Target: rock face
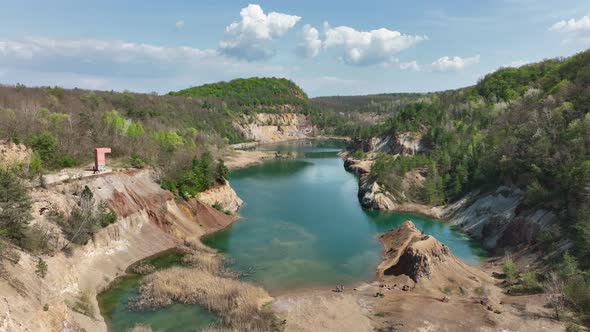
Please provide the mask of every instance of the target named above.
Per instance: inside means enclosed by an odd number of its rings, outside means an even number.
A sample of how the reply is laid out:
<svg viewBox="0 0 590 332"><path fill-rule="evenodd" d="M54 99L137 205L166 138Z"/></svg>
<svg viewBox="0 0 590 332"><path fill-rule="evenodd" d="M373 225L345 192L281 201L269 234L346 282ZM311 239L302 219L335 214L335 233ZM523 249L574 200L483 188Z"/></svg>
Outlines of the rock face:
<svg viewBox="0 0 590 332"><path fill-rule="evenodd" d="M4 140L0 140L0 165L4 164L8 165L12 165L24 163L27 164L31 161L32 151L22 144L16 144L10 141Z"/></svg>
<svg viewBox="0 0 590 332"><path fill-rule="evenodd" d="M100 230L88 244L74 247L70 256L58 251L52 256L42 256L48 266L47 276L41 280L35 273L37 257L20 251L21 258L17 265L4 260L0 269L0 331L58 331L67 326L73 328L79 326L88 331L106 331L107 327L98 310L96 295L133 262L176 246L185 239L197 239L203 234L226 227L235 219L195 199L186 202L176 201L172 194L163 190L153 179L150 170L135 170L127 172L114 172L51 186L46 189L36 188L31 191L34 223L49 226L55 225L45 217L51 207L68 212L76 203L76 197L86 184L92 191L96 200L106 202L118 217L116 222ZM94 314L90 317L75 312L68 303L75 303L82 293L88 294ZM58 247L64 244L64 238L59 238Z"/></svg>
<svg viewBox="0 0 590 332"><path fill-rule="evenodd" d="M204 192L200 193L198 197L200 201L211 206L217 203L221 204L222 209L235 213L244 203L229 184L230 183L226 181L224 185L220 185L213 188Z"/></svg>
<svg viewBox="0 0 590 332"><path fill-rule="evenodd" d="M377 269L379 277L383 279L389 277L406 276L416 283L420 283L426 280L431 284L451 278L461 282L470 284L477 283L483 278L487 278L483 273L465 264L454 256L449 248L431 236L425 235L410 221L406 221L396 228L380 236L379 239L384 248L384 259Z"/></svg>
<svg viewBox="0 0 590 332"><path fill-rule="evenodd" d="M379 184L371 177L366 175L360 177L359 182L358 198L363 208L378 210L387 210L391 211L395 210L399 202L392 194L385 190L382 190Z"/></svg>
<svg viewBox="0 0 590 332"><path fill-rule="evenodd" d="M374 137L368 139L355 142L356 146L367 153L381 153L405 155L414 155L420 152L422 152L429 150L421 140L421 134L406 132L403 133L396 133Z"/></svg>
<svg viewBox="0 0 590 332"><path fill-rule="evenodd" d="M238 122L234 123L235 128L239 130L246 139L256 141L262 143L267 143L304 138L309 137L313 134L314 129L309 119L306 115L298 113L257 113L250 116L244 115Z"/></svg>
<svg viewBox="0 0 590 332"><path fill-rule="evenodd" d="M541 209L530 210L523 210L522 205L526 193L516 187L500 186L495 191L477 195L473 194L452 204L445 208L444 217L452 224L457 226L473 238L480 240L485 248L494 249L506 246L517 246L532 243L540 232L546 230L559 231L552 228L556 220L556 216L553 212Z"/></svg>

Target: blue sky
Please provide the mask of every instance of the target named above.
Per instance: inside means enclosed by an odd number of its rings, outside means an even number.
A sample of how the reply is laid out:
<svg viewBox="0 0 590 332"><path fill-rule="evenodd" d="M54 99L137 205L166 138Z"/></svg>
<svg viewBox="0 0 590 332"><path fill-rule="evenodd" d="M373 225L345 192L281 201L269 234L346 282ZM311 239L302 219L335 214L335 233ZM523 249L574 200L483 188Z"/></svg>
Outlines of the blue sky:
<svg viewBox="0 0 590 332"><path fill-rule="evenodd" d="M590 47L590 0L550 1L546 0L408 1L325 1L295 0L243 1L62 1L0 1L0 82L6 84L23 83L30 86L45 85L110 90L126 90L164 93L190 86L242 77L259 76L287 77L299 84L312 96L444 90L474 84L482 76L502 66L515 65L557 56L567 56Z"/></svg>

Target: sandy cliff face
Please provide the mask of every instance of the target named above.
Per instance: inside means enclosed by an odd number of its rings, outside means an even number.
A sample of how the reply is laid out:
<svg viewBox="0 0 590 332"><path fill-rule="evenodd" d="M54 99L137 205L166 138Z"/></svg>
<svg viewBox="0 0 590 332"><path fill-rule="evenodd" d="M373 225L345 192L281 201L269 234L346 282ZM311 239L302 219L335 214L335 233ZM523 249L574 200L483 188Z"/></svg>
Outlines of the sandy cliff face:
<svg viewBox="0 0 590 332"><path fill-rule="evenodd" d="M11 165L22 164L27 164L30 162L32 155L32 151L22 144L16 144L10 141L4 140L0 140L0 165L5 164Z"/></svg>
<svg viewBox="0 0 590 332"><path fill-rule="evenodd" d="M370 154L379 153L384 153L396 155L414 155L420 152L428 151L428 149L422 140L421 134L415 133L406 132L402 133L394 133L357 141L355 143L356 147L361 149L365 152Z"/></svg>
<svg viewBox="0 0 590 332"><path fill-rule="evenodd" d="M244 203L238 196L235 191L231 187L227 181L226 181L224 185L220 185L199 194L198 199L204 203L211 206L217 203L221 204L222 209L229 211L235 214L238 210Z"/></svg>
<svg viewBox="0 0 590 332"><path fill-rule="evenodd" d="M306 115L297 113L257 113L250 116L244 115L238 122L234 123L235 128L239 130L244 137L248 140L256 141L262 143L266 143L305 138L311 136L313 132L313 127L310 120Z"/></svg>
<svg viewBox="0 0 590 332"><path fill-rule="evenodd" d="M196 238L207 232L225 227L234 219L195 199L188 202L177 202L171 194L163 190L153 180L149 170L105 174L54 186L47 189L37 188L31 192L34 203L33 213L36 223L48 223L45 215L51 206L65 211L76 204L76 195L85 184L93 191L96 199L105 201L118 214L117 222L101 230L87 245L75 247L70 257L59 251L52 257L42 257L48 263L48 274L43 280L34 273L37 258L23 252L19 264L5 263L1 271L0 288L0 331L60 331L78 326L90 331L105 331L106 326L98 310L96 294L106 287L116 276L123 274L127 266L138 260L178 245L183 239ZM87 293L91 299L94 312L90 318L71 309L81 293Z"/></svg>
<svg viewBox="0 0 590 332"><path fill-rule="evenodd" d="M441 243L432 236L426 235L419 231L411 221L407 221L396 228L380 236L379 239L384 248L384 260L378 267L378 274L381 279L390 276L406 276L416 283L420 283L423 278L433 282L438 280L442 282L449 278L453 278L465 286L478 286L482 280L491 281L486 275L477 269L467 265L453 255L448 247Z"/></svg>

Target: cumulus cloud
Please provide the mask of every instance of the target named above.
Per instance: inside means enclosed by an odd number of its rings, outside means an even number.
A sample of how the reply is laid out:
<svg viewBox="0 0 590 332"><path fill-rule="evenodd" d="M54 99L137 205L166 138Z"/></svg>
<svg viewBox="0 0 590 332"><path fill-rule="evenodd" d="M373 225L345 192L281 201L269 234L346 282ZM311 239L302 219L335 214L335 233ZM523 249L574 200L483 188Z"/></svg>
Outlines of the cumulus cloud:
<svg viewBox="0 0 590 332"><path fill-rule="evenodd" d="M414 46L420 42L428 39L428 36L412 35L406 35L398 31L394 31L383 28L369 31L358 31L353 28L345 26L331 27L326 23L324 27L325 38L322 45L323 49L337 49L342 53L341 58L346 64L359 65L388 64L397 62L395 55L404 50Z"/></svg>
<svg viewBox="0 0 590 332"><path fill-rule="evenodd" d="M186 23L182 20L180 20L175 23L175 26L177 30L182 30L184 28L185 24Z"/></svg>
<svg viewBox="0 0 590 332"><path fill-rule="evenodd" d="M471 65L480 63L480 55L475 55L477 56L462 58L458 56L450 57L446 56L442 57L430 64L430 68L434 71L444 72L445 71L459 71Z"/></svg>
<svg viewBox="0 0 590 332"><path fill-rule="evenodd" d="M274 12L266 14L259 5L251 4L241 10L240 15L242 19L227 26L225 30L225 35L219 46L220 51L224 54L239 58L250 60L261 60L271 57L275 52L270 48L269 43L274 40L283 36L298 23L301 17L297 16Z"/></svg>
<svg viewBox="0 0 590 332"><path fill-rule="evenodd" d="M83 39L74 39L27 38L18 40L0 39L0 67L3 71L2 80L6 83L20 82L35 85L39 84L60 85L67 87L123 89L133 89L139 91L167 91L192 85L238 77L259 76L290 76L292 70L283 66L249 62L229 57L214 49L201 49L183 46L169 47L115 40ZM218 68L224 68L221 73Z"/></svg>
<svg viewBox="0 0 590 332"><path fill-rule="evenodd" d="M421 69L420 65L415 60L413 61L402 63L400 63L400 69L406 71L420 71Z"/></svg>
<svg viewBox="0 0 590 332"><path fill-rule="evenodd" d="M306 24L303 28L300 35L300 39L297 45L296 52L299 56L306 57L316 57L319 53L322 46L322 42L319 37L319 31L314 27L308 24Z"/></svg>
<svg viewBox="0 0 590 332"><path fill-rule="evenodd" d="M584 16L578 20L573 18L568 20L562 20L552 25L549 29L550 31L561 32L586 32L590 31L590 16Z"/></svg>

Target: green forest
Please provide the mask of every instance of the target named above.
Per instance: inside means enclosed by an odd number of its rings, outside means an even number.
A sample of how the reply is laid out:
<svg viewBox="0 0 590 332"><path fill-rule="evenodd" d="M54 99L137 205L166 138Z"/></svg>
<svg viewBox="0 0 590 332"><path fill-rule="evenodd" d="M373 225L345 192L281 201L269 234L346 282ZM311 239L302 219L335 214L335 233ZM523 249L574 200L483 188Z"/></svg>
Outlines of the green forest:
<svg viewBox="0 0 590 332"><path fill-rule="evenodd" d="M231 105L258 107L282 105L307 106L307 95L303 90L290 80L282 78L249 78L247 79L237 79L226 82L221 82L193 87L175 92L170 92L169 95L174 96L182 96L191 98L208 97L213 97L222 99Z"/></svg>

